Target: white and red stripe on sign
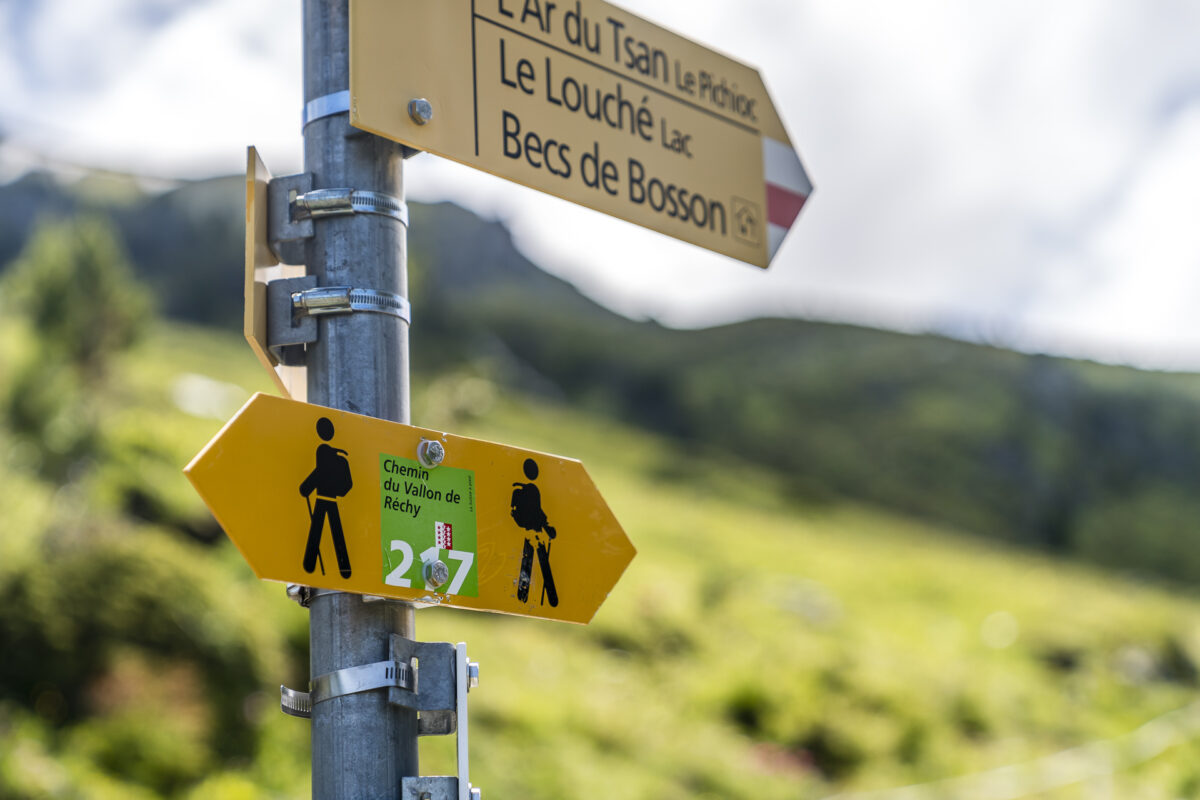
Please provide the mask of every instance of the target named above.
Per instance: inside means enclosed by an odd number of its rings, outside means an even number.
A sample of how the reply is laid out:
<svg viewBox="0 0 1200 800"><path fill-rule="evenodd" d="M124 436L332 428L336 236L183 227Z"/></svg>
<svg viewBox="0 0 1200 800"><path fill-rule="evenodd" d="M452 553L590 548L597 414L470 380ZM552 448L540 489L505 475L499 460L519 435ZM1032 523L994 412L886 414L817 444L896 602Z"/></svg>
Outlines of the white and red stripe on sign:
<svg viewBox="0 0 1200 800"><path fill-rule="evenodd" d="M440 549L453 549L452 524L443 522L435 522L435 536L436 546Z"/></svg>
<svg viewBox="0 0 1200 800"><path fill-rule="evenodd" d="M768 233L768 261L772 259L812 191L813 187L796 152L790 145L767 136L762 136L763 150L764 176L766 185Z"/></svg>

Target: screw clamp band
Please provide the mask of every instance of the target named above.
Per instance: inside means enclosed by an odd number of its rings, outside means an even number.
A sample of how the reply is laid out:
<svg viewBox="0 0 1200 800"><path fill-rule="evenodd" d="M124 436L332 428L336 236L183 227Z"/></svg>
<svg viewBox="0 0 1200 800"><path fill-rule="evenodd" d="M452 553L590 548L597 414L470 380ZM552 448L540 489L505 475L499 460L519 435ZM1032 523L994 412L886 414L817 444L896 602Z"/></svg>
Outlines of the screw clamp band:
<svg viewBox="0 0 1200 800"><path fill-rule="evenodd" d="M377 689L395 687L413 691L415 684L414 674L411 666L407 663L388 660L360 666L345 668L316 677L311 681L310 692L312 705L341 696Z"/></svg>
<svg viewBox="0 0 1200 800"><path fill-rule="evenodd" d="M292 207L294 220L313 219L358 213L367 213L385 216L398 220L407 227L408 223L408 206L402 199L385 193L344 188L314 190L298 196L293 200Z"/></svg>
<svg viewBox="0 0 1200 800"><path fill-rule="evenodd" d="M348 313L361 311L379 313L395 316L407 323L411 323L411 307L409 301L402 296L370 289L358 289L346 286L320 287L292 293L291 297L293 314L297 316L319 316Z"/></svg>
<svg viewBox="0 0 1200 800"><path fill-rule="evenodd" d="M393 687L413 691L415 687L415 674L413 668L407 663L388 660L380 662L341 669L315 678L310 682L310 692L300 692L281 685L281 710L290 715L305 718L311 718L313 707L318 703L346 695Z"/></svg>
<svg viewBox="0 0 1200 800"><path fill-rule="evenodd" d="M311 122L324 117L340 113L350 112L350 93L348 89L318 97L306 102L302 115L302 129Z"/></svg>

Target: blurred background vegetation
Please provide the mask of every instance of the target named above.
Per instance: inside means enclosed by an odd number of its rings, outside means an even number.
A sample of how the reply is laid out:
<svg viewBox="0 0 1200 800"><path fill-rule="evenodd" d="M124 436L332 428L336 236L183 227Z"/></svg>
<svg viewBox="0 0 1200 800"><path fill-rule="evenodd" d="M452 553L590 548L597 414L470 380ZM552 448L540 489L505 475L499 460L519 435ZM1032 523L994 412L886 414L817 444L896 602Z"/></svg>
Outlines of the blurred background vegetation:
<svg viewBox="0 0 1200 800"><path fill-rule="evenodd" d="M937 338L794 320L758 320L701 331L676 331L615 316L520 256L503 227L450 205L412 207L414 423L582 458L640 553L592 625L583 628L466 612L421 611L420 637L468 642L485 673L472 699L474 780L491 798L1200 797L1200 609L1192 584L1199 575L1200 376L1156 373L1017 353ZM275 686L307 682L307 616L278 586L257 581L189 488L179 469L267 378L240 339L242 177L196 182L152 194L114 175L69 183L34 172L0 191L0 798L290 798L308 796L307 723L280 714ZM451 742L422 741L427 774L452 772Z"/></svg>

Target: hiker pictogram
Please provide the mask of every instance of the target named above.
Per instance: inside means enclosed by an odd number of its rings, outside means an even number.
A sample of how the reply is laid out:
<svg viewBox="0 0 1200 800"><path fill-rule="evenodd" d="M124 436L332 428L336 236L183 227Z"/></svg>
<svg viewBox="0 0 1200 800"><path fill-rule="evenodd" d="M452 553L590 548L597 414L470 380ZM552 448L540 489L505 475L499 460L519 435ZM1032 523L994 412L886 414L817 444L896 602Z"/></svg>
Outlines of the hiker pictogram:
<svg viewBox="0 0 1200 800"><path fill-rule="evenodd" d="M346 546L336 498L346 495L352 488L352 479L346 451L322 442L316 449L316 466L300 485L299 490L308 503L310 525L303 561L303 567L307 573L312 573L320 561L322 575L325 571L320 551L321 540L327 518L340 573L343 579L351 576L351 566ZM322 416L316 423L316 432L323 442L329 442L333 437L335 432L332 420ZM315 493L315 502L309 497Z"/></svg>
<svg viewBox="0 0 1200 800"><path fill-rule="evenodd" d="M542 508L540 491L534 482L539 474L538 466L531 457L524 461L524 473L530 483L515 482L511 500L511 515L516 524L523 529L534 533L533 542L528 535L524 541L522 558L518 582L518 599L522 602L527 602L532 579L533 561L536 542L536 553L542 576L542 588L541 603L554 607L558 605L558 597L549 560L551 543L557 536L555 528L549 524L546 514ZM546 539L539 535L545 533Z"/></svg>
<svg viewBox="0 0 1200 800"><path fill-rule="evenodd" d="M603 604L636 552L583 465L577 460L317 406L265 394L256 394L187 467L186 474L256 575L262 579L421 604L470 609L586 624ZM422 441L442 441L446 458L435 468L426 467L419 457ZM352 575L342 579L333 553L343 542ZM449 570L444 577L437 560Z"/></svg>

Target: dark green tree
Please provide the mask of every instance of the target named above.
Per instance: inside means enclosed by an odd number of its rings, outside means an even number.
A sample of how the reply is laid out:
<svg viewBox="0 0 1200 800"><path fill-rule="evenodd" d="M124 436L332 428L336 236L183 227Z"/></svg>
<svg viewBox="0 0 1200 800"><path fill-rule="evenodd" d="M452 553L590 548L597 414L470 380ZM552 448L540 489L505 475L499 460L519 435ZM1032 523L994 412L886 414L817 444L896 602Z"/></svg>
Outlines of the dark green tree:
<svg viewBox="0 0 1200 800"><path fill-rule="evenodd" d="M135 277L113 228L99 219L87 219L44 224L38 228L10 270L3 287L8 306L29 321L37 336L40 354L76 371L88 384L102 378L112 355L132 344L143 330L149 311L149 295Z"/></svg>
<svg viewBox="0 0 1200 800"><path fill-rule="evenodd" d="M45 223L37 229L0 284L0 298L6 315L19 321L28 345L15 359L0 395L0 408L12 433L32 445L40 461L38 470L47 477L63 480L96 446L96 400L115 355L135 342L145 327L150 312L150 296L134 276L118 240L108 223L95 219Z"/></svg>

